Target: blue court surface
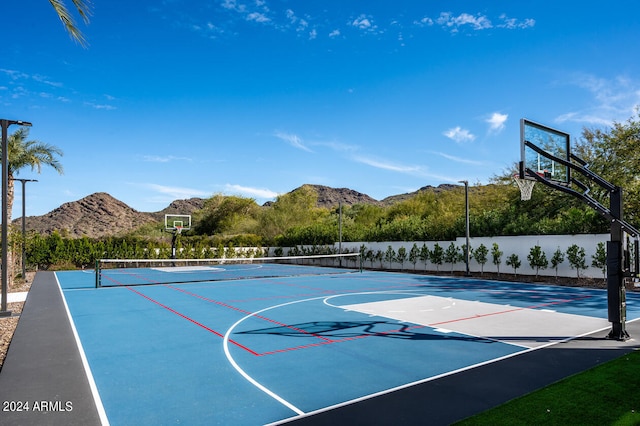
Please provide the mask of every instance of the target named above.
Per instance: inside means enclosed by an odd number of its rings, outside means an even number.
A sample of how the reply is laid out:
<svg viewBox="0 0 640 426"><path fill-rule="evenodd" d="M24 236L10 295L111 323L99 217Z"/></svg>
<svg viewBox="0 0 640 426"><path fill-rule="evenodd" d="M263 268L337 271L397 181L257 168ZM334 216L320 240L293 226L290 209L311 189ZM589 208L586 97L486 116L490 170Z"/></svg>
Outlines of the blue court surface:
<svg viewBox="0 0 640 426"><path fill-rule="evenodd" d="M180 284L160 284L96 288L93 270L56 272L90 376L95 384L95 395L104 419L113 425L207 424L246 425L280 423L429 380L608 328L606 291L601 290L370 271L338 274L238 279ZM627 320L640 318L640 294L627 295Z"/></svg>

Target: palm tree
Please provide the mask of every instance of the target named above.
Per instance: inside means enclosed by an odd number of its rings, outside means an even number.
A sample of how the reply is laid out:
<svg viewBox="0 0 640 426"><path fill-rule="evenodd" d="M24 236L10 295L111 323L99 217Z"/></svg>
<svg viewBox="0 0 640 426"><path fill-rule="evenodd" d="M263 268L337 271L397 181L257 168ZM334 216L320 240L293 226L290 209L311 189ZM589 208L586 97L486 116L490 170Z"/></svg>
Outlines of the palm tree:
<svg viewBox="0 0 640 426"><path fill-rule="evenodd" d="M51 167L59 173L63 174L63 168L57 157L64 155L58 147L34 140L26 141L30 130L26 127L22 127L8 137L7 143L8 151L8 171L7 208L8 218L12 218L12 210L15 194L14 177L20 173L18 172L26 167L30 167L32 171L35 170L40 173L43 165Z"/></svg>
<svg viewBox="0 0 640 426"><path fill-rule="evenodd" d="M49 0L72 39L78 42L81 46L86 47L87 43L83 35L76 25L74 19L64 3L63 0ZM89 2L84 0L72 0L72 2L76 8L79 14L85 23L89 23L89 17L91 13Z"/></svg>
<svg viewBox="0 0 640 426"><path fill-rule="evenodd" d="M27 141L29 131L27 127L22 127L7 138L7 144L8 153L7 172L8 176L7 195L7 218L2 218L8 225L12 216L12 210L15 194L14 177L18 174L20 170L28 166L40 173L43 165L51 166L62 175L63 170L62 166L57 157L62 155L62 151L57 147L33 140ZM8 281L10 285L13 281L13 260L12 251L7 252L8 276Z"/></svg>

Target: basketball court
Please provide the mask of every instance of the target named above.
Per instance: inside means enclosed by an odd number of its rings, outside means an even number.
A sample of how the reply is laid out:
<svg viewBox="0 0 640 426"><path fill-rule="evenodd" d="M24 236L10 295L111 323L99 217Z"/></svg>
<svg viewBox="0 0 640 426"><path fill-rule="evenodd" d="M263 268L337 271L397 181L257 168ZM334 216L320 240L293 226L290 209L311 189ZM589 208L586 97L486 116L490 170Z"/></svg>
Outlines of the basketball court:
<svg viewBox="0 0 640 426"><path fill-rule="evenodd" d="M599 290L369 271L333 274L238 279L184 284L160 284L95 288L95 275L90 271L56 272L54 281L62 300L63 311L74 332L76 342L66 342L78 349L99 424L272 424L313 422L324 416L333 416L374 399L388 398L498 364L523 360L556 346L563 346L608 330L606 291ZM628 319L633 322L640 317L640 298L635 293L628 296ZM64 424L73 424L74 413L47 413L50 420L65 418ZM45 399L65 398L66 391L48 383L51 393ZM44 413L12 413L13 418L36 417ZM617 342L616 349L635 347L633 338L625 343ZM12 359L7 358L7 372L0 379L11 378ZM26 397L5 392L2 398ZM72 401L81 415L80 401ZM598 337L596 345L610 343ZM562 372L570 374L575 365ZM450 420L460 413L450 412Z"/></svg>

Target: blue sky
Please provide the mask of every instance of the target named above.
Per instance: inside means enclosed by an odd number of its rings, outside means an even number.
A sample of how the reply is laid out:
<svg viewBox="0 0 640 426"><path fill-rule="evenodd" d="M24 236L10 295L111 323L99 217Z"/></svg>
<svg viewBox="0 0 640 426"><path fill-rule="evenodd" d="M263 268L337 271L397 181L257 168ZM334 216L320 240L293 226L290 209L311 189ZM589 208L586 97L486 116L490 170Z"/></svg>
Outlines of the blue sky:
<svg viewBox="0 0 640 426"><path fill-rule="evenodd" d="M601 127L630 118L640 101L640 3L635 0L566 2L552 1L421 1L165 0L94 0L90 24L78 23L90 44L86 49L72 42L46 0L19 0L4 4L0 38L4 41L0 63L0 118L33 122L30 137L62 148L64 176L47 169L40 174L25 169L18 177L40 180L27 186L27 215L40 215L95 192L107 192L140 212L158 212L175 199L210 196L219 193L252 197L260 204L306 183L352 188L378 199L432 185L466 180L481 184L512 166L519 157L519 119L525 117L579 136L584 127ZM14 217L20 217L21 190L17 187Z"/></svg>

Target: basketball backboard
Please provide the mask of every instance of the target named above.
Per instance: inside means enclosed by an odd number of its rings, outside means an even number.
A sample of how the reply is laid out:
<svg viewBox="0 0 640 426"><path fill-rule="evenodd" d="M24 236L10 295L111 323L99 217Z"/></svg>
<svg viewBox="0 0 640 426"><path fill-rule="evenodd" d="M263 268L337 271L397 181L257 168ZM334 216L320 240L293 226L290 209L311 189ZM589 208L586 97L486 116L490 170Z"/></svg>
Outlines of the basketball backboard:
<svg viewBox="0 0 640 426"><path fill-rule="evenodd" d="M567 185L571 182L571 169L557 160L570 163L571 148L569 134L523 118L520 123L521 156L520 169L520 177L526 179L533 178L527 175L526 169L548 180Z"/></svg>
<svg viewBox="0 0 640 426"><path fill-rule="evenodd" d="M178 228L182 231L190 230L191 226L191 216L189 215L169 214L165 214L165 230L174 230Z"/></svg>

